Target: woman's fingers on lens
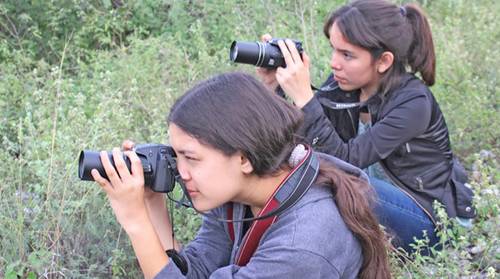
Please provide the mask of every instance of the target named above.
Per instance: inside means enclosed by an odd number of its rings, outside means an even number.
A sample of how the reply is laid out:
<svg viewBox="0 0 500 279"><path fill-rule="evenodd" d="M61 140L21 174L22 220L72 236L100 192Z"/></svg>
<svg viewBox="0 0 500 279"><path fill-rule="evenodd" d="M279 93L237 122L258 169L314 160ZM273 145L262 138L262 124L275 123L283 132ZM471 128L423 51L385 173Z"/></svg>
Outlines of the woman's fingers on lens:
<svg viewBox="0 0 500 279"><path fill-rule="evenodd" d="M112 188L112 185L110 185L109 181L102 177L98 171L99 170L93 169L91 170L91 174L95 181L107 192L110 189L108 188Z"/></svg>
<svg viewBox="0 0 500 279"><path fill-rule="evenodd" d="M92 169L91 172L91 174L93 178L97 183L101 184L102 181L105 180L100 174L98 170L94 169Z"/></svg>
<svg viewBox="0 0 500 279"><path fill-rule="evenodd" d="M261 41L266 42L270 41L272 38L273 37L269 34L267 33L261 36Z"/></svg>
<svg viewBox="0 0 500 279"><path fill-rule="evenodd" d="M130 172L125 162L123 157L123 153L117 148L113 148L113 159L117 170L120 177L123 179L130 176Z"/></svg>
<svg viewBox="0 0 500 279"><path fill-rule="evenodd" d="M127 150L133 150L133 149L135 145L135 143L131 140L127 139L123 141L122 146L122 150L126 151Z"/></svg>
<svg viewBox="0 0 500 279"><path fill-rule="evenodd" d="M143 169L141 161L136 153L132 151L126 151L125 154L130 159L131 163L131 170L132 176L138 176L142 177L143 175Z"/></svg>
<svg viewBox="0 0 500 279"><path fill-rule="evenodd" d="M105 171L107 176L109 180L114 186L121 182L120 178L117 173L115 169L111 163L109 159L106 151L101 151L100 154L100 158Z"/></svg>
<svg viewBox="0 0 500 279"><path fill-rule="evenodd" d="M283 40L279 40L278 42L278 46L279 46L285 61L286 65L289 66L293 64L294 62L293 58L291 57L290 52L288 48Z"/></svg>
<svg viewBox="0 0 500 279"><path fill-rule="evenodd" d="M291 56L295 63L299 63L302 61L299 53L294 42L292 40L288 39L286 39L285 42L287 47L289 51Z"/></svg>

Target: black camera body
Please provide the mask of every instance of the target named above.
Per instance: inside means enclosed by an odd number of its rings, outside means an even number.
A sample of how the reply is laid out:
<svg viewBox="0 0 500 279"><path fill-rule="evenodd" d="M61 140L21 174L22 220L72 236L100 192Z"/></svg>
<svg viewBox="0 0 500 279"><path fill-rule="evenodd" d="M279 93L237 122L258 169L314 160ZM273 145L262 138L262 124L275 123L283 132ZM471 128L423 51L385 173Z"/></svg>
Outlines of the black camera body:
<svg viewBox="0 0 500 279"><path fill-rule="evenodd" d="M171 146L159 144L143 144L135 146L135 151L141 162L143 168L146 187L150 187L153 191L158 192L167 193L172 191L175 185L175 177L178 172L175 159L176 155ZM100 154L96 151L84 150L80 152L79 161L79 170L78 172L80 180L95 181L90 173L92 169L97 169L102 177L108 179L100 159ZM123 154L123 157L128 169L131 170L131 163L128 157ZM112 152L107 152L108 157L113 166L116 169L114 162Z"/></svg>
<svg viewBox="0 0 500 279"><path fill-rule="evenodd" d="M258 67L268 68L287 67L284 58L278 45L278 40L286 40L276 38L266 42L251 42L233 41L230 48L230 60L234 62L254 65ZM302 43L296 40L292 40L300 54L303 52Z"/></svg>

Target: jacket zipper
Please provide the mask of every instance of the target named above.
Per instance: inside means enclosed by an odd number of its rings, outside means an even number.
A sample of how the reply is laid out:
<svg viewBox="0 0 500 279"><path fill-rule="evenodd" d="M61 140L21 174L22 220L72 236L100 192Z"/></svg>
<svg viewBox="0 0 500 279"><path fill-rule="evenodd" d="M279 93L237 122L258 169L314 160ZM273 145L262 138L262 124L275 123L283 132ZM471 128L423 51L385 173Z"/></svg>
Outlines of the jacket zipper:
<svg viewBox="0 0 500 279"><path fill-rule="evenodd" d="M348 114L351 121L352 126L353 130L353 134L356 135L357 135L357 133L354 122L352 114L350 110L351 109L347 109Z"/></svg>

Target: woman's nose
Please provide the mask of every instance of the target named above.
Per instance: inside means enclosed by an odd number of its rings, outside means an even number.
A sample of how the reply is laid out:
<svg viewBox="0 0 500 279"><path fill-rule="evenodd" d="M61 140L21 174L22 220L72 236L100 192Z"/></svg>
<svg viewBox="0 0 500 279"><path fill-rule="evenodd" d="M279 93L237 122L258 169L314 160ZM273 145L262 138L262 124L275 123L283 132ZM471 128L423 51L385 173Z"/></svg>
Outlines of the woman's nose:
<svg viewBox="0 0 500 279"><path fill-rule="evenodd" d="M330 64L330 65L333 70L337 71L341 69L341 66L338 59L338 56L334 50L332 53Z"/></svg>
<svg viewBox="0 0 500 279"><path fill-rule="evenodd" d="M191 178L188 170L180 164L178 164L178 170L180 175L182 179L182 180L186 181L190 179Z"/></svg>

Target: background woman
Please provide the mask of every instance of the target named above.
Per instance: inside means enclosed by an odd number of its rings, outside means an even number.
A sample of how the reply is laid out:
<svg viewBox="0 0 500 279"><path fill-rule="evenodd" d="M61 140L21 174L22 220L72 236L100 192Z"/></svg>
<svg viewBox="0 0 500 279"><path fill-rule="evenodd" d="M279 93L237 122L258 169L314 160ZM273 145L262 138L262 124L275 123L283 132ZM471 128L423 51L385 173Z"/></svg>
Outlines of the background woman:
<svg viewBox="0 0 500 279"><path fill-rule="evenodd" d="M435 82L435 55L431 31L427 20L421 9L415 3L398 6L384 0L360 0L349 3L332 12L325 22L324 33L332 47L331 67L333 72L315 95L311 89L309 72L310 62L306 53L300 55L291 41L279 42L287 67L272 71L259 69L258 73L269 88L275 89L278 85L306 115L304 133L308 141L316 149L335 156L367 171L378 196L379 204L375 210L379 220L395 236L394 244L410 251L414 237L423 238L425 230L432 246L437 242L435 213L433 209L433 201L443 204L449 217L457 217L465 225L471 225L470 220L475 214L471 204L472 191L464 185L466 178L464 170L454 158L451 150L447 127L442 113L437 102L429 89ZM337 103L360 103L349 109L334 109ZM263 40L269 40L271 35L264 35Z"/></svg>
<svg viewBox="0 0 500 279"><path fill-rule="evenodd" d="M145 277L168 278L251 278L390 278L384 237L371 211L368 192L370 188L367 182L351 174L362 174L359 170L330 156L312 153L308 156L321 156L318 175L310 189L291 207L279 215L263 236L247 265L236 265L235 261L247 234L253 230L253 224L238 222L229 225L219 219L242 219L260 215L279 187L296 186L297 180L289 179L293 172L304 168L299 142L297 132L303 121L303 113L269 91L259 82L246 74L232 73L218 76L203 82L191 89L175 103L168 118L170 142L176 153L179 173L195 208L206 213L201 228L193 241L182 249L173 237L163 195L144 191L144 179L140 162L135 153L126 151L132 163L131 172L127 169L118 149L114 149L115 172L104 151L101 157L109 182L93 170L93 177L105 190L118 220L130 238ZM173 249L179 252L186 264L175 265L164 252ZM229 217L228 206L232 206L233 214ZM132 144L128 142L124 147L129 150ZM344 173L339 167L351 173Z"/></svg>

